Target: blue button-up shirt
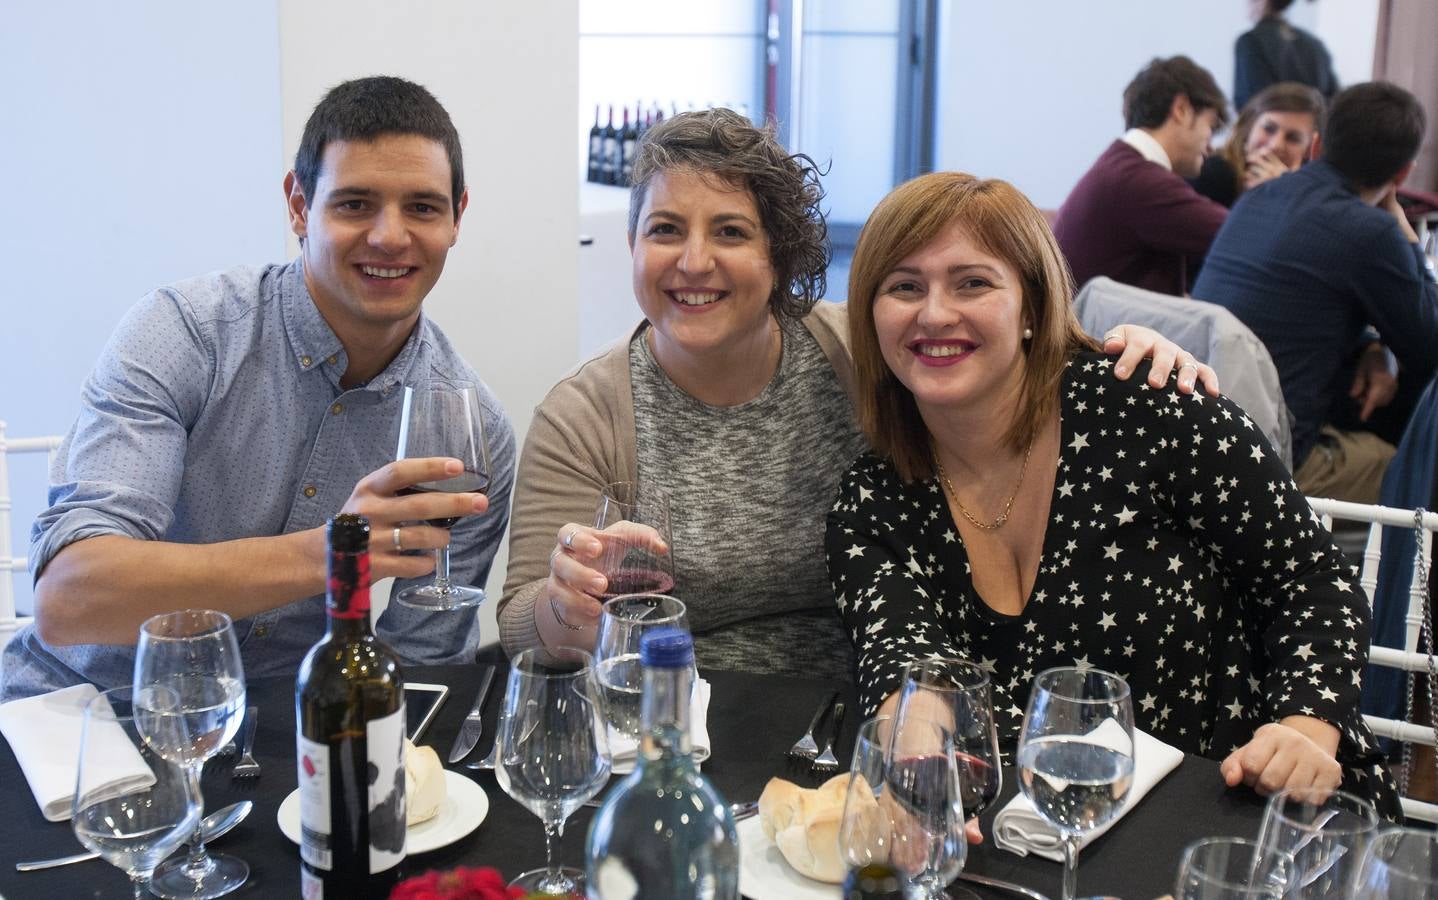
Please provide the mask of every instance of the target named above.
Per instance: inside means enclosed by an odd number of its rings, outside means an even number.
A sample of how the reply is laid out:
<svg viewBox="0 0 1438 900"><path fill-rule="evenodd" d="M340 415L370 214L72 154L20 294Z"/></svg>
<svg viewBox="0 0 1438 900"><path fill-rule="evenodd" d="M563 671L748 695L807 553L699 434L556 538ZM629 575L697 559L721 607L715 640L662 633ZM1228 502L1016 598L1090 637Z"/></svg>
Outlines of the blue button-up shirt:
<svg viewBox="0 0 1438 900"><path fill-rule="evenodd" d="M483 585L506 526L515 465L514 434L499 404L437 326L422 316L400 353L380 374L362 386L346 389L339 382L349 364L343 346L312 303L299 260L286 265L228 270L158 289L130 311L116 330L83 390L79 417L58 452L51 473L50 507L33 524L30 559L37 574L69 543L102 534L185 543L210 543L314 529L340 510L361 478L395 458L404 385L434 378L478 384L492 471L489 513L465 518L452 530L451 574L456 583ZM134 647L103 645L50 646L29 626L4 648L3 699L11 699L86 681L105 689L131 681ZM236 623L245 670L251 676L293 674L306 651L325 631L324 596L318 594ZM427 664L471 660L478 643L477 610L424 612L391 604L379 618L376 632L408 662ZM196 595L193 607L215 605Z"/></svg>

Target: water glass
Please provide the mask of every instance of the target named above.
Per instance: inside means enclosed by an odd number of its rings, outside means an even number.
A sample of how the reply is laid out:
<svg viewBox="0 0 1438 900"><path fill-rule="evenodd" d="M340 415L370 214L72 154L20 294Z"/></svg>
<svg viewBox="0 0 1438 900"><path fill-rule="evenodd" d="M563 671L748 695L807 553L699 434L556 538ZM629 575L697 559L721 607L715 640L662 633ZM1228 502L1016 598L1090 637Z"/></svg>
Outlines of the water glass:
<svg viewBox="0 0 1438 900"><path fill-rule="evenodd" d="M471 384L430 381L415 387L405 387L396 459L432 457L449 457L459 459L463 466L462 472L450 478L416 484L402 490L400 494L486 492L490 486L491 473L481 407L477 387ZM450 576L450 548L447 544L435 550L436 563L433 580L429 584L413 585L397 592L393 599L402 605L427 610L452 610L475 606L486 598L482 588L452 583ZM428 519L428 525L448 530L457 522L457 518Z"/></svg>
<svg viewBox="0 0 1438 900"><path fill-rule="evenodd" d="M1353 896L1361 900L1377 900L1384 897L1393 900L1430 900L1438 896L1438 836L1431 831L1401 828L1385 831L1372 840L1363 859L1354 887Z"/></svg>
<svg viewBox="0 0 1438 900"><path fill-rule="evenodd" d="M675 573L669 499L667 493L655 487L631 482L617 482L606 486L596 506L594 526L604 547L595 567L608 580L601 597L606 600L622 595L643 593L670 594L675 588Z"/></svg>
<svg viewBox="0 0 1438 900"><path fill-rule="evenodd" d="M84 710L76 786L72 809L72 826L80 843L129 875L136 900L146 897L154 867L178 848L199 824L200 806L181 767L159 755L145 739L136 717L130 686L99 693ZM165 738L164 729L184 730L181 719L168 718L150 727L150 733ZM169 744L183 741L183 734L168 739Z"/></svg>
<svg viewBox="0 0 1438 900"><path fill-rule="evenodd" d="M934 657L910 662L905 668L896 718L901 721L911 715L917 714L937 721L953 732L956 762L963 782L965 811L970 818L977 818L996 798L1002 786L1002 763L999 753L989 674L979 665L963 659Z"/></svg>
<svg viewBox="0 0 1438 900"><path fill-rule="evenodd" d="M1212 837L1199 840L1185 849L1174 891L1174 900L1277 900L1284 897L1292 876L1293 862L1292 857L1282 853L1261 853L1255 841L1234 837Z"/></svg>
<svg viewBox="0 0 1438 900"><path fill-rule="evenodd" d="M242 663L230 616L211 610L184 610L151 617L141 625L134 670L134 697L146 742L161 756L184 767L197 801L201 799L200 778L204 763L235 737L244 716L246 692ZM238 889L248 879L249 865L232 855L207 853L199 823L195 823L188 859L172 861L159 868L149 889L158 896L168 898L214 898ZM173 727L177 720L184 728Z"/></svg>
<svg viewBox="0 0 1438 900"><path fill-rule="evenodd" d="M867 720L859 726L850 767L850 779L847 785L839 835L839 849L847 867L853 869L876 863L887 864L890 858L890 835L887 827L880 827L878 800L884 783L884 754L893 729L893 716L878 716Z"/></svg>
<svg viewBox="0 0 1438 900"><path fill-rule="evenodd" d="M1133 783L1134 765L1133 718L1129 686L1121 676L1096 669L1071 667L1046 670L1037 675L1025 713L1017 755L1021 790L1037 811L1060 834L1065 856L1062 897L1071 900L1076 896L1077 860L1081 836L1115 819L1126 802Z"/></svg>
<svg viewBox="0 0 1438 900"><path fill-rule="evenodd" d="M873 813L875 831L887 831L890 864L909 880L911 897L937 899L946 898L945 887L961 873L967 857L966 823L961 776L954 760L953 733L931 721L912 717L904 722L895 721L884 757L883 774Z"/></svg>
<svg viewBox="0 0 1438 900"><path fill-rule="evenodd" d="M1296 788L1282 791L1269 798L1257 841L1265 852L1284 852L1292 855L1295 863L1294 883L1287 896L1300 898L1348 898L1363 856L1379 827L1379 819L1372 804L1363 799L1341 791L1325 791L1308 788Z"/></svg>
<svg viewBox="0 0 1438 900"><path fill-rule="evenodd" d="M660 594L637 594L617 597L604 603L597 633L594 657L596 677L606 721L615 732L638 742L641 729L641 703L643 668L640 662L640 645L643 634L660 627L676 627L688 630L685 604L675 598Z"/></svg>
<svg viewBox="0 0 1438 900"><path fill-rule="evenodd" d="M546 867L521 873L510 884L527 892L558 896L584 893L584 873L576 869L559 866L555 860L555 845L566 819L585 802L595 796L607 781L611 767L607 731L596 697L591 656L580 649L562 648L553 651L527 650L515 656L510 670L499 737L501 753L496 775L505 792L542 819L545 831ZM556 660L571 667L563 670L548 663Z"/></svg>

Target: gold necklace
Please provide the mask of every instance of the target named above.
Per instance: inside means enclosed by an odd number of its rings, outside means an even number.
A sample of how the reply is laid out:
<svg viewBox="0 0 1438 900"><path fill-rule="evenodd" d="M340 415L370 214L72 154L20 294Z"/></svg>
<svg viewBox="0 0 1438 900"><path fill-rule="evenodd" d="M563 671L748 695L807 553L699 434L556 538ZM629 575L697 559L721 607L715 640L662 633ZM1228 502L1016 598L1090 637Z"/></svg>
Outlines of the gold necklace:
<svg viewBox="0 0 1438 900"><path fill-rule="evenodd" d="M1007 522L1014 502L1023 482L1036 437L1028 445L1017 481L1006 501L1002 513L991 523L986 523L979 520L964 506L939 460L937 451L934 454L934 461L944 485L961 513L971 523L982 530L997 530Z"/></svg>

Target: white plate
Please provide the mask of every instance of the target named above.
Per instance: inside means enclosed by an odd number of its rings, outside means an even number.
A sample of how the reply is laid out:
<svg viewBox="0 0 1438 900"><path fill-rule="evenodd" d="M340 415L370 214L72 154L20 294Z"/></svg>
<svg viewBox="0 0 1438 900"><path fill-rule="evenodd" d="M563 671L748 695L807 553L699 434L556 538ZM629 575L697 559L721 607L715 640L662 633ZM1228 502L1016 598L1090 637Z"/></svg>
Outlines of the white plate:
<svg viewBox="0 0 1438 900"><path fill-rule="evenodd" d="M761 820L756 816L737 823L740 853L740 891L747 898L754 900L834 900L839 891L839 885L820 882L801 875L788 864L777 847L764 835Z"/></svg>
<svg viewBox="0 0 1438 900"><path fill-rule="evenodd" d="M447 845L472 832L487 816L489 801L480 786L462 774L445 770L446 796L436 816L407 828L406 854L411 855L428 852ZM296 789L287 796L278 809L277 818L282 833L292 842L300 843L300 823L299 793Z"/></svg>

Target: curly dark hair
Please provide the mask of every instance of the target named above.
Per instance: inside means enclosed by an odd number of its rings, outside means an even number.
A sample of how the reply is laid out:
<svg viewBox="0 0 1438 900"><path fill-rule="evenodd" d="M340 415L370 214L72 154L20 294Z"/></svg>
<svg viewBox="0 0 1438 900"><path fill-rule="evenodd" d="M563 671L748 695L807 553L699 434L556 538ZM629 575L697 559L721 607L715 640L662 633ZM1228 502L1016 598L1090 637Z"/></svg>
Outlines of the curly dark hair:
<svg viewBox="0 0 1438 900"><path fill-rule="evenodd" d="M650 184L657 175L675 170L710 175L748 190L754 198L766 239L776 282L768 304L777 317L799 318L807 314L826 291L826 271L831 257L826 224L819 205L824 196L818 165L806 154L789 154L777 140L771 127L756 127L745 117L729 109L718 108L677 114L650 129L641 141L633 167L627 232L632 245L635 238L639 216Z"/></svg>

